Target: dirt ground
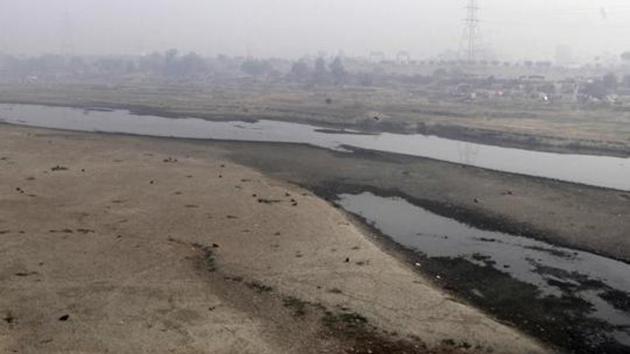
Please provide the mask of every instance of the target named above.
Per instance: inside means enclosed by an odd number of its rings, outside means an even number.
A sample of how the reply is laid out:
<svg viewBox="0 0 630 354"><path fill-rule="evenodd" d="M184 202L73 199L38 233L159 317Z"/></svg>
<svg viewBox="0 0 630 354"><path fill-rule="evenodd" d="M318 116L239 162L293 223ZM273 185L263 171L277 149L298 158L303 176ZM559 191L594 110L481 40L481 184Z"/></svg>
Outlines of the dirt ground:
<svg viewBox="0 0 630 354"><path fill-rule="evenodd" d="M442 292L403 263L378 247L339 211L307 191L222 159L227 152L215 145L115 136L58 132L0 125L0 316L0 352L33 353L57 352L178 353L460 352L535 353L547 351L542 345Z"/></svg>

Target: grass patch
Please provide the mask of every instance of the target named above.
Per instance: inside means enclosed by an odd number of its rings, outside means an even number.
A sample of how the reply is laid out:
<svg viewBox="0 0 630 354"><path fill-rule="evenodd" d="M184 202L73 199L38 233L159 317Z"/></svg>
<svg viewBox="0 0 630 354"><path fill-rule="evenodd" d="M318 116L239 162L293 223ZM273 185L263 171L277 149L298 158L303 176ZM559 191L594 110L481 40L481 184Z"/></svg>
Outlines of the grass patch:
<svg viewBox="0 0 630 354"><path fill-rule="evenodd" d="M211 249L206 249L205 251L204 258L207 270L211 272L215 272L217 270L216 261L216 260L213 253Z"/></svg>
<svg viewBox="0 0 630 354"><path fill-rule="evenodd" d="M362 329L368 324L368 320L363 316L355 312L350 312L334 313L327 310L322 320L324 324L328 329L333 330L351 330Z"/></svg>
<svg viewBox="0 0 630 354"><path fill-rule="evenodd" d="M271 292L273 289L272 287L255 281L254 281L247 283L247 286L259 293Z"/></svg>
<svg viewBox="0 0 630 354"><path fill-rule="evenodd" d="M306 307L308 304L308 302L302 300L292 296L288 296L283 299L283 303L285 307L289 308L293 311L293 315L297 317L302 317L307 314L306 313Z"/></svg>
<svg viewBox="0 0 630 354"><path fill-rule="evenodd" d="M201 244L194 243L193 246L202 252L202 257L205 267L209 272L213 272L217 271L217 264L215 256L212 247L200 245Z"/></svg>

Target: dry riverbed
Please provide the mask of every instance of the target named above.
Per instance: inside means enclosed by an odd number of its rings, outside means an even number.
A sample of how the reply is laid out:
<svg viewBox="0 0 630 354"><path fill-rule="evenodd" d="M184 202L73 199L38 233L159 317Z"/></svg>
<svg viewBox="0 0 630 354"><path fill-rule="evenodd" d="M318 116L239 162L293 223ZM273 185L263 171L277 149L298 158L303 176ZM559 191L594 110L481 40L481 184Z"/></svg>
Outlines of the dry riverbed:
<svg viewBox="0 0 630 354"><path fill-rule="evenodd" d="M0 351L26 353L59 352L293 353L346 352L372 353L401 352L463 352L530 353L546 351L537 342L436 289L431 282L374 244L343 213L307 191L225 160L225 148L216 145L92 134L67 133L0 125Z"/></svg>

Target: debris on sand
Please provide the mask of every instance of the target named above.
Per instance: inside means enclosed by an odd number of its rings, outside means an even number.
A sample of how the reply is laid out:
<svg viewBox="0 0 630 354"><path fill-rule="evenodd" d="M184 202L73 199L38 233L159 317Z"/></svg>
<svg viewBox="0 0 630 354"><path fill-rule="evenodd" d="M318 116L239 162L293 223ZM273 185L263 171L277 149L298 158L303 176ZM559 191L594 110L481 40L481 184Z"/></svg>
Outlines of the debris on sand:
<svg viewBox="0 0 630 354"><path fill-rule="evenodd" d="M281 200L273 200L269 199L259 198L258 201L258 203L265 204L271 204L280 203L283 201Z"/></svg>
<svg viewBox="0 0 630 354"><path fill-rule="evenodd" d="M48 231L51 233L64 233L69 234L73 233L73 230L69 229L66 229L56 230L53 229Z"/></svg>
<svg viewBox="0 0 630 354"><path fill-rule="evenodd" d="M27 277L35 275L37 275L40 273L33 271L29 272L18 272L14 274L15 276L20 277Z"/></svg>
<svg viewBox="0 0 630 354"><path fill-rule="evenodd" d="M247 283L247 286L255 290L256 292L261 293L269 292L273 291L273 288L270 286L260 283L256 281L252 281L252 282Z"/></svg>
<svg viewBox="0 0 630 354"><path fill-rule="evenodd" d="M16 320L16 319L12 314L11 312L8 312L3 319L6 323L10 324L14 324Z"/></svg>
<svg viewBox="0 0 630 354"><path fill-rule="evenodd" d="M292 296L288 296L283 298L283 305L288 308L292 310L294 316L299 317L306 315L306 307L309 303L307 302Z"/></svg>
<svg viewBox="0 0 630 354"><path fill-rule="evenodd" d="M97 231L90 229L80 228L75 230L79 233L85 234L94 233Z"/></svg>
<svg viewBox="0 0 630 354"><path fill-rule="evenodd" d="M60 321L64 322L68 320L70 316L67 314L65 314L61 316L57 319Z"/></svg>
<svg viewBox="0 0 630 354"><path fill-rule="evenodd" d="M65 171L69 170L68 168L63 166L58 165L53 167L52 166L51 171Z"/></svg>

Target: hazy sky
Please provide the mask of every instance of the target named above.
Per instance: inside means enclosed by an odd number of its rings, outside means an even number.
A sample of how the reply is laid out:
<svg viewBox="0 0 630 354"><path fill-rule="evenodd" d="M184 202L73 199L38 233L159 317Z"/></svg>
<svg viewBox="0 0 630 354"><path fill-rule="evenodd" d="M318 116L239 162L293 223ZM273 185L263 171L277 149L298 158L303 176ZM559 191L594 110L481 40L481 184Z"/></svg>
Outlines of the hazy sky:
<svg viewBox="0 0 630 354"><path fill-rule="evenodd" d="M76 54L139 53L176 47L186 51L193 50L206 55L218 54L297 57L322 51L333 54L342 50L349 55L365 55L376 49L393 55L400 50L408 50L416 59L432 56L449 49L458 50L467 0L0 0L0 51L27 54L68 50ZM577 57L591 58L604 52L616 53L630 48L630 0L479 0L484 43L504 59L553 59L558 45L570 45Z"/></svg>

